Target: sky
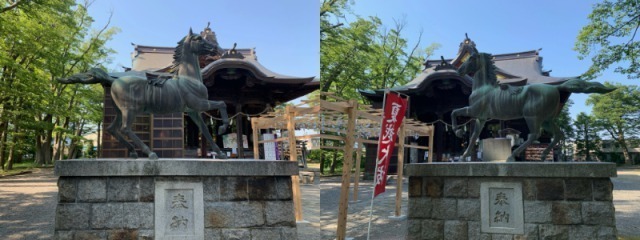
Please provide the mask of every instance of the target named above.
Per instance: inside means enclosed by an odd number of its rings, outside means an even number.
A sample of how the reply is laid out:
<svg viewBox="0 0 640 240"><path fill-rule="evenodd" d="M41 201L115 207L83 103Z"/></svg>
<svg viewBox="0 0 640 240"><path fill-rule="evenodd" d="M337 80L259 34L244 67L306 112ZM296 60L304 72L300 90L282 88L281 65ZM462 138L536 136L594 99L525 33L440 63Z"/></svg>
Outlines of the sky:
<svg viewBox="0 0 640 240"><path fill-rule="evenodd" d="M141 45L175 47L180 39L187 35L190 27L197 34L211 22L211 29L216 33L218 41L222 48L232 48L235 42L238 48L255 48L258 61L267 68L274 72L286 75L302 77L319 77L319 5L316 1L284 0L273 1L243 0L226 1L214 0L181 1L117 0L95 0L89 8L89 13L94 19L93 28L98 29L106 24L111 13L113 14L110 25L121 29L107 45L118 53L113 56L112 63L105 68L112 70L120 70L124 67L132 67L131 54L135 48L130 43Z"/></svg>
<svg viewBox="0 0 640 240"><path fill-rule="evenodd" d="M131 66L132 43L155 46L175 46L177 41L186 35L190 26L194 32L201 32L209 22L223 48L231 48L235 42L239 48L255 48L260 62L269 69L280 74L304 77L312 76L319 77L320 58L319 33L319 2L312 0L287 0L265 1L256 0L212 1L152 1L96 0L89 9L96 29L106 24L109 14L113 13L110 25L121 29L107 45L117 52L108 68L114 70ZM395 20L404 20L407 24L402 35L410 40L409 46L415 45L421 30L423 34L421 45L422 49L432 43L438 43L442 46L433 56L453 57L466 32L476 44L479 51L497 54L533 50L541 48L544 70L552 70L551 75L558 77L578 76L587 70L590 64L590 59L579 60L576 52L572 50L579 30L588 23L587 17L596 1L592 0L574 1L543 0L537 1L519 1L497 0L484 1L470 0L446 1L420 0L369 0L356 2L351 8L353 13L362 16L378 16L386 26L392 27ZM585 105L587 94L572 94L571 99L575 102L570 111L573 118L580 112L590 112L590 107ZM629 80L625 76L608 71L595 80L635 84L637 80ZM347 17L352 21L356 17Z"/></svg>
<svg viewBox="0 0 640 240"><path fill-rule="evenodd" d="M588 16L591 12L595 0L568 1L550 0L528 1L493 0L486 1L470 0L445 1L405 0L387 1L377 0L357 1L351 8L353 13L363 17L370 16L378 16L387 27L393 27L394 19L407 21L402 36L409 39L409 46L415 45L422 29L423 33L421 44L423 49L432 43L441 43L441 48L434 53L433 57L438 58L442 55L446 58L454 57L467 32L479 51L495 54L518 52L542 48L540 54L543 58L543 70L552 70L551 76L560 77L579 76L590 67L590 58L579 61L577 52L572 50L580 29L589 23ZM588 94L572 94L571 99L575 102L570 111L573 120L579 112L590 113L592 107L584 105ZM595 80L601 82L607 81L636 85L638 80L628 79L623 75L614 73L611 69ZM351 22L356 17L347 17Z"/></svg>

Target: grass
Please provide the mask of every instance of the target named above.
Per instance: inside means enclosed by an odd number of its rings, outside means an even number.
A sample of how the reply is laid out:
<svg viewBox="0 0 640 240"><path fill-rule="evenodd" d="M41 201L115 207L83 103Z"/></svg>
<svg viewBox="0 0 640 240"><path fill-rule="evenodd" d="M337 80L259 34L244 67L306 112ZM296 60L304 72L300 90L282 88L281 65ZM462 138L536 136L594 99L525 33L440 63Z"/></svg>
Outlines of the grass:
<svg viewBox="0 0 640 240"><path fill-rule="evenodd" d="M13 169L11 170L0 170L0 176L6 176L18 174L22 172L31 170L32 169L37 167L37 165L32 162L23 162L21 163L14 163L13 165Z"/></svg>

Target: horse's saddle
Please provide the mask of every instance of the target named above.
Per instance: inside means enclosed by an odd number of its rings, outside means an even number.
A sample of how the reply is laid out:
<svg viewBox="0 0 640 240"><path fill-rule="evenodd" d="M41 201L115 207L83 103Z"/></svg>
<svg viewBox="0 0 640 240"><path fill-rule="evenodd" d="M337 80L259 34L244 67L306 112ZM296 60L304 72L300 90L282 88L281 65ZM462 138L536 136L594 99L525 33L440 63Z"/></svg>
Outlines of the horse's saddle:
<svg viewBox="0 0 640 240"><path fill-rule="evenodd" d="M136 71L128 71L126 72L119 72L109 73L110 77L117 78L128 76L133 76L146 79L148 84L154 86L158 87L162 87L166 82L167 81L173 77L173 75L169 73L156 72Z"/></svg>
<svg viewBox="0 0 640 240"><path fill-rule="evenodd" d="M503 91L507 91L510 95L516 95L522 92L523 91L523 87L521 86L513 86L506 84L499 84L499 88Z"/></svg>
<svg viewBox="0 0 640 240"><path fill-rule="evenodd" d="M162 87L166 81L167 81L172 78L171 76L155 74L147 72L146 75L145 73L149 85L160 87Z"/></svg>

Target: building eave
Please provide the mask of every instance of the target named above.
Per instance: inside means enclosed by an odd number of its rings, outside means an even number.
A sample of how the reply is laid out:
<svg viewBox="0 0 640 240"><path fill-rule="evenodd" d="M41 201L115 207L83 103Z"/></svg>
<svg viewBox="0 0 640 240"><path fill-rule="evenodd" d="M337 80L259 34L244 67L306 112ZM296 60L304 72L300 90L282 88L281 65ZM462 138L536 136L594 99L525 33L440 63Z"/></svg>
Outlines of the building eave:
<svg viewBox="0 0 640 240"><path fill-rule="evenodd" d="M279 74L271 71L253 59L227 58L223 58L215 61L209 64L202 69L203 78L208 78L217 71L223 69L235 68L247 70L253 74L258 80L268 83L291 84L305 84L313 81L315 77L298 77Z"/></svg>

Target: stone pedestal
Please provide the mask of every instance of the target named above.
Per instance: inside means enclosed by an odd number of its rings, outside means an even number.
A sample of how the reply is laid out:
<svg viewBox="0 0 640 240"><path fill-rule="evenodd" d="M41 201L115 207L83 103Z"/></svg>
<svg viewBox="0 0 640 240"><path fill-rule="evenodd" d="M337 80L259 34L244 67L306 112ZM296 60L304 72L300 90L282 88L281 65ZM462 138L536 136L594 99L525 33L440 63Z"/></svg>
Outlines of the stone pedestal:
<svg viewBox="0 0 640 240"><path fill-rule="evenodd" d="M405 171L409 179L408 239L611 239L616 240L615 210L612 201L613 186L609 178L617 176L615 164L609 163L450 163L408 164Z"/></svg>
<svg viewBox="0 0 640 240"><path fill-rule="evenodd" d="M156 161L144 160L87 159L83 160L65 160L56 162L55 173L58 177L59 196L55 222L55 239L297 239L296 224L293 205L291 176L298 174L297 163L288 161L161 159Z"/></svg>
<svg viewBox="0 0 640 240"><path fill-rule="evenodd" d="M485 162L506 162L508 157L511 155L511 139L507 138L490 138L482 140L482 160Z"/></svg>

